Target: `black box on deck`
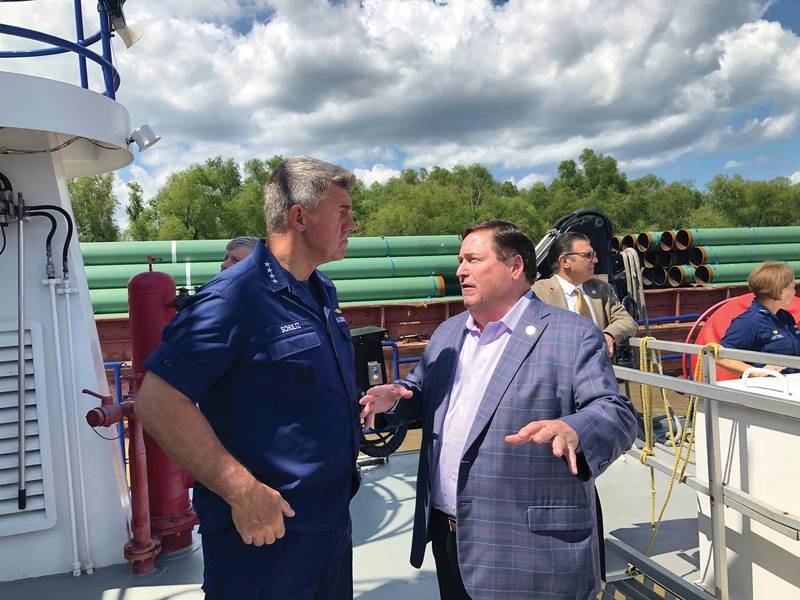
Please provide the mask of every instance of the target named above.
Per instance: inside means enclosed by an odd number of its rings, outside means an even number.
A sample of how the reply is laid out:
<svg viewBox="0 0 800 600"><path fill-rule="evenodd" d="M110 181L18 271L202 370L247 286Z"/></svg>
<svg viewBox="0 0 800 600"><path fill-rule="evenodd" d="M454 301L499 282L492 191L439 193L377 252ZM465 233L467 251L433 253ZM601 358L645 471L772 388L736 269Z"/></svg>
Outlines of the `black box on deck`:
<svg viewBox="0 0 800 600"><path fill-rule="evenodd" d="M355 363L356 385L359 399L371 387L382 384L386 382L386 370L383 349L381 342L387 339L388 333L386 329L373 326L354 328L350 330L355 352Z"/></svg>

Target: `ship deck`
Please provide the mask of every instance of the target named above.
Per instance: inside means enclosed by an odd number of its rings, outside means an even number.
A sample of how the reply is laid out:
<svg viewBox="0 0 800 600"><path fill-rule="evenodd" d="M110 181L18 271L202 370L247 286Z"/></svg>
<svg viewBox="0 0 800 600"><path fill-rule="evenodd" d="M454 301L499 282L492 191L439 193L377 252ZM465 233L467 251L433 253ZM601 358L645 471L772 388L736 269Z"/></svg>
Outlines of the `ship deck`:
<svg viewBox="0 0 800 600"><path fill-rule="evenodd" d="M428 552L421 570L414 569L409 563L418 451L394 453L385 464L362 468L363 485L351 504L354 552L354 597L365 600L436 599L438 594L432 554ZM12 600L37 600L56 597L62 600L201 600L202 560L198 535L192 547L176 556L158 558L157 571L148 575L134 576L127 564L112 566L78 578L65 574L0 584L0 598ZM634 458L622 457L596 481L603 505L606 537L612 536L640 550L644 548L650 533L649 471ZM701 568L699 562L696 493L686 486L676 485L651 555L657 562L690 581L699 579ZM627 563L608 550L607 565L609 580L621 577ZM659 505L665 494L667 478L657 473Z"/></svg>

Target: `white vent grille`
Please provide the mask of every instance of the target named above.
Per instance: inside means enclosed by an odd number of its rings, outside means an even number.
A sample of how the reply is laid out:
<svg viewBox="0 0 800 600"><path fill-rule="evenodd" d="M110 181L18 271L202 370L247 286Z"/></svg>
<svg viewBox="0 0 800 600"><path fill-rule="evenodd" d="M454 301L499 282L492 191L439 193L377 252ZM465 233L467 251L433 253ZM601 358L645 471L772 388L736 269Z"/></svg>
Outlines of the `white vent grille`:
<svg viewBox="0 0 800 600"><path fill-rule="evenodd" d="M25 444L26 485L27 505L22 511L18 507L18 339L16 323L0 323L0 536L18 534L52 527L56 521L45 384L41 328L37 322L26 323L25 341Z"/></svg>

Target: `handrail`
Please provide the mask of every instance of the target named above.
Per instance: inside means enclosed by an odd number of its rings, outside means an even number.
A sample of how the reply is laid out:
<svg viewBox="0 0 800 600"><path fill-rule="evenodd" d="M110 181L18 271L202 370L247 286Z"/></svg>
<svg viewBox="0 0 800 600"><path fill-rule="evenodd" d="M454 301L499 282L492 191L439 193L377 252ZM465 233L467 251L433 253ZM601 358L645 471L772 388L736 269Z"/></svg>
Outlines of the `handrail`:
<svg viewBox="0 0 800 600"><path fill-rule="evenodd" d="M714 596L701 588L692 586L652 559L643 555L636 549L615 537L609 536L605 541L624 558L639 566L647 567L647 572L660 584L667 586L671 592L680 594L681 598L685 600L714 600Z"/></svg>
<svg viewBox="0 0 800 600"><path fill-rule="evenodd" d="M68 47L54 47L50 48L44 48L33 50L8 50L0 51L0 58L26 58L64 54L73 50ZM77 45L87 48L98 42L101 38L101 32L98 32L81 42L77 42ZM10 32L0 31L0 33L4 33L18 37L23 37ZM0 24L4 28L15 26ZM38 42L44 40L34 40ZM16 28L20 30L25 28ZM63 38L55 38L61 40Z"/></svg>
<svg viewBox="0 0 800 600"><path fill-rule="evenodd" d="M100 3L100 9L101 31L85 39L80 39L75 42L42 32L21 27L0 23L0 34L32 40L51 45L53 47L19 51L0 51L0 58L25 58L56 55L68 52L75 52L79 57L79 65L82 88L88 89L88 81L85 71L85 60L89 59L98 64L102 70L105 86L104 94L113 100L122 80L117 70L111 62L110 41L112 34L109 27L107 14ZM103 56L87 49L98 41L102 41L103 49ZM78 30L78 38L82 37L82 23ZM76 2L76 8L80 4Z"/></svg>
<svg viewBox="0 0 800 600"><path fill-rule="evenodd" d="M800 421L800 402L791 401L753 393L740 391L732 388L691 381L670 376L644 372L627 367L613 366L617 378L632 382L664 388L685 394L694 395L724 404L755 411L778 415Z"/></svg>
<svg viewBox="0 0 800 600"><path fill-rule="evenodd" d="M106 371L113 371L114 375L114 398L117 403L123 403L122 388L122 377L121 372L122 368L129 364L123 361L112 361L103 363ZM124 427L122 420L117 423L118 434L122 458L123 466L127 463L125 450Z"/></svg>
<svg viewBox="0 0 800 600"><path fill-rule="evenodd" d="M725 359L734 359L746 362L752 362L766 364L768 363L800 370L800 357L750 351L721 347L719 357ZM678 353L696 354L704 347L700 345L657 340L650 340L647 348L654 350L663 350ZM632 347L638 348L641 341L640 337L633 337L628 341Z"/></svg>
<svg viewBox="0 0 800 600"><path fill-rule="evenodd" d="M725 482L722 476L722 464L719 413L719 405L725 405L800 421L800 402L715 385L716 360L728 358L760 363L766 362L800 369L800 358L796 357L724 348L648 339L647 350L703 354L703 372L706 383L688 380L621 367L613 367L617 378L625 381L649 385L696 396L705 400L706 449L708 462L707 481L702 481L695 476L686 475L680 481L710 498L711 548L715 576L714 591L716 597L725 600L729 598L726 532L724 505L793 540L800 540L800 516L789 513ZM674 477L674 468L658 460L653 456L648 456L642 461L646 465ZM640 563L647 564L650 559L644 554L632 548L626 548L627 552ZM641 344L641 338L631 338L630 344L636 348ZM628 454L641 458L639 453L632 449Z"/></svg>

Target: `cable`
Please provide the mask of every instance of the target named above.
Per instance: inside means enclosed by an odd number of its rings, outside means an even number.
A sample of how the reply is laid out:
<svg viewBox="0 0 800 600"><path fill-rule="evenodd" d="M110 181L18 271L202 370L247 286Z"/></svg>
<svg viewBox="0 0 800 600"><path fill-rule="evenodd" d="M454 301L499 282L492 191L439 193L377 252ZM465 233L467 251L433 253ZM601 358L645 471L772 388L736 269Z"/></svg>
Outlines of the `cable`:
<svg viewBox="0 0 800 600"><path fill-rule="evenodd" d="M2 232L2 245L0 248L0 255L3 253L6 247L7 239L6 235L5 230L6 225L0 225L0 232Z"/></svg>
<svg viewBox="0 0 800 600"><path fill-rule="evenodd" d="M69 279L68 256L68 250L72 238L74 226L73 225L72 219L67 211L60 206L43 204L45 205L31 205L27 207L27 210L52 210L60 213L65 219L67 223L67 232L62 253L62 261L63 277L65 280Z"/></svg>
<svg viewBox="0 0 800 600"><path fill-rule="evenodd" d="M96 428L92 428L92 431L99 437L105 440L112 441L118 440L126 434L129 428L124 428L123 431L114 437L108 437L101 434Z"/></svg>
<svg viewBox="0 0 800 600"><path fill-rule="evenodd" d="M42 211L27 211L25 216L36 216L45 217L49 219L51 223L51 228L48 234L46 241L46 246L51 249L53 238L57 229L56 219L50 213Z"/></svg>
<svg viewBox="0 0 800 600"><path fill-rule="evenodd" d="M10 181L6 176L1 173L0 174L0 184L2 184L2 188L0 188L0 191L6 191L10 192L13 191L12 188Z"/></svg>
<svg viewBox="0 0 800 600"><path fill-rule="evenodd" d="M47 262L46 271L48 279L52 279L55 278L55 269L52 260L52 240L57 229L56 219L50 213L42 211L27 211L26 216L33 216L44 217L50 220L51 227L46 240L46 250Z"/></svg>
<svg viewBox="0 0 800 600"><path fill-rule="evenodd" d="M51 148L39 150L28 150L0 147L0 154L13 155L46 154L56 152L65 148L77 141L84 140L98 147L109 150L117 150L119 147L108 146L86 137L80 136L76 136L64 142L63 143Z"/></svg>

